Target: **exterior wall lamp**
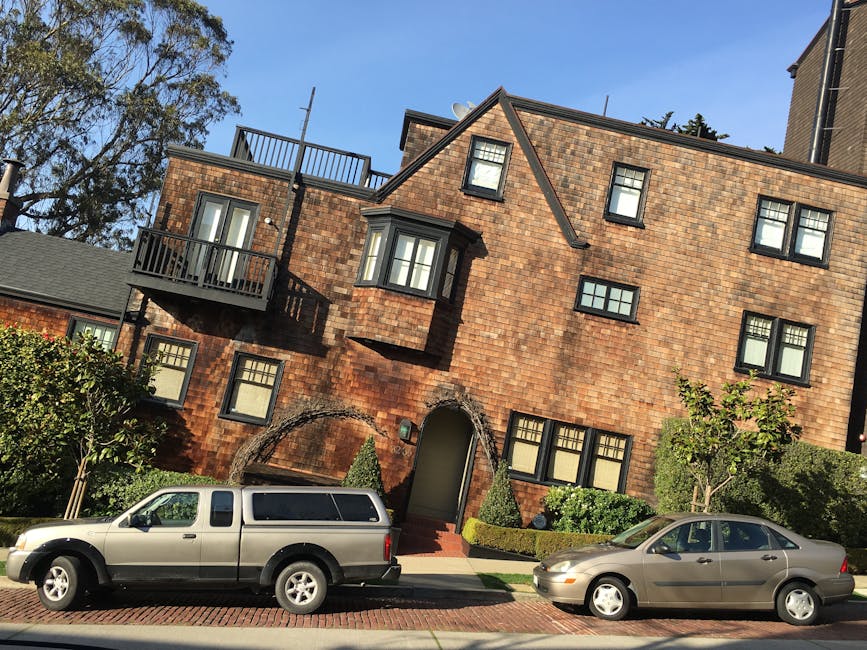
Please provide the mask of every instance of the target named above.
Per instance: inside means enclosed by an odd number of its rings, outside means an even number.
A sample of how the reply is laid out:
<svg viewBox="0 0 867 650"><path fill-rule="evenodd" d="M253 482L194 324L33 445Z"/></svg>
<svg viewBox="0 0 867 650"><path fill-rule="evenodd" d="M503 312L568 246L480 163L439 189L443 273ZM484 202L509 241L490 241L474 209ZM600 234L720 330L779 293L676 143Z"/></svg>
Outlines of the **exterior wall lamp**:
<svg viewBox="0 0 867 650"><path fill-rule="evenodd" d="M406 441L410 441L412 436L413 424L411 420L407 418L405 418L400 421L398 432L398 435L401 440Z"/></svg>

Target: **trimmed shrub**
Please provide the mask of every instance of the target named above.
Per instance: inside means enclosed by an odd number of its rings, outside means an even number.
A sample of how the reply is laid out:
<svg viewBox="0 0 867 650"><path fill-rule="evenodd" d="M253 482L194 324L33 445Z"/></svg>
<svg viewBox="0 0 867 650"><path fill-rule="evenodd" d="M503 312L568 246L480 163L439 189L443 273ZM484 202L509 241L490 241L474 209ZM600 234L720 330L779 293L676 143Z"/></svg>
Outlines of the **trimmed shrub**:
<svg viewBox="0 0 867 650"><path fill-rule="evenodd" d="M646 519L654 514L653 508L643 500L623 494L594 489L568 486L555 486L550 488L543 501L551 519L551 526L555 531L610 535L617 534Z"/></svg>
<svg viewBox="0 0 867 650"><path fill-rule="evenodd" d="M381 467L377 457L374 438L371 434L363 444L354 459L346 475L341 483L344 487L367 488L375 490L385 502L385 491L382 479Z"/></svg>
<svg viewBox="0 0 867 650"><path fill-rule="evenodd" d="M610 539L610 535L590 535L578 533L560 533L531 529L509 528L487 524L475 518L468 518L464 524L461 535L470 544L543 559L555 551L570 547L600 542Z"/></svg>
<svg viewBox="0 0 867 650"><path fill-rule="evenodd" d="M778 463L760 465L751 473L738 476L712 499L713 511L755 515L767 518L808 537L831 540L850 548L867 547L867 501L861 469L865 462L862 456L846 452L831 450L796 441L787 447ZM672 460L664 429L657 451L656 460L656 492L661 512L688 510L692 494L692 484L689 472Z"/></svg>
<svg viewBox="0 0 867 650"><path fill-rule="evenodd" d="M479 519L484 522L495 526L519 528L522 524L522 517L508 477L508 465L502 461L499 467L495 473L492 484L487 493L479 511Z"/></svg>
<svg viewBox="0 0 867 650"><path fill-rule="evenodd" d="M164 487L205 484L220 484L225 483L211 477L153 469L139 472L124 468L100 473L94 477L96 485L88 492L88 501L84 510L88 516L110 516L119 514L147 496L154 491Z"/></svg>

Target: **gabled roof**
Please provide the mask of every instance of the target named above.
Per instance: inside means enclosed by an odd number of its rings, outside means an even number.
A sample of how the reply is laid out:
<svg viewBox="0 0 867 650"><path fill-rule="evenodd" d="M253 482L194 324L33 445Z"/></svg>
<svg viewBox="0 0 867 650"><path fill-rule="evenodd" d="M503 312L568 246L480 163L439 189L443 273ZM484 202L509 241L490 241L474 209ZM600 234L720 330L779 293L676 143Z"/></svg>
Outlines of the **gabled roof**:
<svg viewBox="0 0 867 650"><path fill-rule="evenodd" d="M131 253L110 250L71 240L27 231L14 230L0 234L0 294L16 297L108 317L119 317L125 309L130 287L124 282L131 263Z"/></svg>
<svg viewBox="0 0 867 650"><path fill-rule="evenodd" d="M779 155L737 146L607 117L510 95L501 87L450 128L441 138L394 175L376 191L375 201L380 203L416 172L474 124L483 115L497 104L502 108L518 143L529 163L538 184L568 244L576 249L590 246L575 230L521 120L519 112L531 113L650 140L746 161L861 187L867 187L867 177L815 164L789 159ZM439 125L444 126L452 121L443 119Z"/></svg>

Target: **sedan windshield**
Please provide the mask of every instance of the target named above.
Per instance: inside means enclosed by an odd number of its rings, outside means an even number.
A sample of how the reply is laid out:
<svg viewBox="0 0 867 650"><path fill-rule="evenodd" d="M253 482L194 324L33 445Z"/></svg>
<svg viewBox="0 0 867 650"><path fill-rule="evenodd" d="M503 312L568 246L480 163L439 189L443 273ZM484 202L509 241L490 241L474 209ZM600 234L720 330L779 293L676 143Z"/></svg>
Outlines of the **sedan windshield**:
<svg viewBox="0 0 867 650"><path fill-rule="evenodd" d="M610 540L610 543L622 547L633 549L648 539L652 535L666 527L675 520L667 517L658 516L646 520L621 533Z"/></svg>

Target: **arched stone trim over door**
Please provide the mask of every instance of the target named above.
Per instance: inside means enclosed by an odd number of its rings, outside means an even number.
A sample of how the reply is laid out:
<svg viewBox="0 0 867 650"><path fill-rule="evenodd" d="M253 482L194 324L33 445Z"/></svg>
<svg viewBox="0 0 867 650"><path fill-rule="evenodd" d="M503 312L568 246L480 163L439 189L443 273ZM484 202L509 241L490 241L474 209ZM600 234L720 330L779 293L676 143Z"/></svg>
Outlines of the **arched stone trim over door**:
<svg viewBox="0 0 867 650"><path fill-rule="evenodd" d="M413 478L407 501L407 513L455 522L458 531L462 526L469 488L474 470L474 462L477 445L481 444L488 460L488 471L493 475L498 459L496 445L487 417L480 404L463 390L452 387L440 387L426 403L429 410L420 427L421 433L413 470Z"/></svg>
<svg viewBox="0 0 867 650"><path fill-rule="evenodd" d="M253 463L268 463L278 444L294 430L306 424L325 418L350 419L357 420L368 425L380 435L387 436L375 423L373 416L335 400L323 398L304 398L296 401L283 411L276 420L263 431L251 438L240 447L233 460L228 479L231 483L240 483L246 468Z"/></svg>

